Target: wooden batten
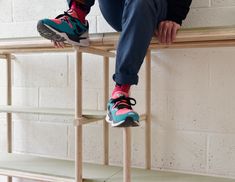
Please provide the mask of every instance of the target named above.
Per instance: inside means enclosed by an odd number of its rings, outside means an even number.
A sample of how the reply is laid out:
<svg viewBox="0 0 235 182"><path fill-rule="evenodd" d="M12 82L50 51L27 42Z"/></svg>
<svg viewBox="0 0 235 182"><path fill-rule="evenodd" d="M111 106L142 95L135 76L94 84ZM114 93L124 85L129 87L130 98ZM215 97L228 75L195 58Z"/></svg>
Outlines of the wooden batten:
<svg viewBox="0 0 235 182"><path fill-rule="evenodd" d="M7 91L6 89L7 95L7 105L10 106L12 105L12 63L11 54L7 54L6 57L6 68L7 72L6 76L7 80ZM12 128L13 130L12 121L12 115L11 113L7 113L6 115L7 127L7 151L8 153L12 153L13 149L13 138L12 140L13 133ZM7 177L7 182L12 182L12 177L10 176Z"/></svg>
<svg viewBox="0 0 235 182"><path fill-rule="evenodd" d="M6 63L7 73L6 71L7 85L6 89L7 93L7 106L11 106L12 104L12 64L11 55L10 54L6 55L6 57L7 62ZM10 154L12 151L12 115L11 113L7 113L7 148L8 148L7 150Z"/></svg>
<svg viewBox="0 0 235 182"><path fill-rule="evenodd" d="M131 182L131 128L129 127L125 128L123 128L123 182Z"/></svg>
<svg viewBox="0 0 235 182"><path fill-rule="evenodd" d="M8 56L4 55L0 55L0 59L2 59L6 60L6 57Z"/></svg>
<svg viewBox="0 0 235 182"><path fill-rule="evenodd" d="M76 51L75 71L75 119L76 119L80 120L82 117L82 54L80 51ZM78 121L78 125L75 126L75 182L81 182L83 181L82 176L83 169L82 166L82 160L83 144L82 146L83 138L83 128L81 122L83 121Z"/></svg>
<svg viewBox="0 0 235 182"><path fill-rule="evenodd" d="M7 62L7 54L0 54L0 59L6 60ZM13 55L11 55L11 60L14 60L16 57Z"/></svg>
<svg viewBox="0 0 235 182"><path fill-rule="evenodd" d="M141 114L139 117L139 121L145 121L147 117L146 114Z"/></svg>
<svg viewBox="0 0 235 182"><path fill-rule="evenodd" d="M109 57L103 57L103 88L104 98L103 102L104 106L104 110L107 110L107 105L109 98ZM106 165L110 164L109 163L109 125L104 118L103 123L103 138L104 144L103 149L104 153L103 158L103 163Z"/></svg>
<svg viewBox="0 0 235 182"><path fill-rule="evenodd" d="M145 153L145 157L146 169L151 169L151 130L152 132L151 127L151 52L152 51L148 50L146 55L145 66L146 64L145 75L146 82L145 85L145 91L146 109L145 107L146 115L145 132L145 149L146 149Z"/></svg>
<svg viewBox="0 0 235 182"><path fill-rule="evenodd" d="M110 52L106 50L103 50L98 48L90 47L76 47L77 50L81 52L93 54L102 56L107 57L115 57L115 53Z"/></svg>
<svg viewBox="0 0 235 182"><path fill-rule="evenodd" d="M166 48L168 47L173 48L194 47L198 47L202 46L205 47L216 46L214 47L221 46L234 46L235 38L235 26L230 26L226 27L219 27L207 28L209 27L200 28L182 29L178 31L175 43L170 46L165 46L159 45L157 38L153 37L150 48ZM65 49L59 48L54 48L52 43L50 41L40 38L28 38L23 39L12 39L0 41L0 54L17 53L47 52L68 52L74 50L72 46L66 45ZM112 57L115 55L106 50L111 50L115 49L119 39L120 33L101 33L99 34L90 34L90 46L86 47L79 47L80 51L99 55L103 56Z"/></svg>

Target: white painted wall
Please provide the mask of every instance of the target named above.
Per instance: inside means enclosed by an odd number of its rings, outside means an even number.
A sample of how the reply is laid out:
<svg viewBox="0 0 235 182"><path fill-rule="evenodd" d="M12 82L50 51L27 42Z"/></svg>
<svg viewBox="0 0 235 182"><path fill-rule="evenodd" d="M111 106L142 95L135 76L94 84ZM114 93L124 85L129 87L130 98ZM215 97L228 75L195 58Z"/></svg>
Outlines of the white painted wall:
<svg viewBox="0 0 235 182"><path fill-rule="evenodd" d="M152 83L153 143L153 168L164 170L172 170L183 172L198 173L212 175L217 175L235 178L235 116L234 112L235 106L234 98L235 88L234 84L235 74L235 48L208 48L206 49L188 49L164 50L153 53L152 70ZM74 104L73 82L74 68L74 54L41 54L19 55L14 63L14 75L13 104L18 105L55 107L67 107L72 108ZM55 116L57 117L16 114L14 118L14 152L30 153L63 158L73 158L74 152L73 129L69 124L72 118ZM0 0L0 38L27 37L39 36L36 30L36 20L46 17L53 17L67 9L65 0L19 0ZM184 27L214 26L235 25L235 0L193 0L192 8L187 19L184 23ZM102 58L89 55L85 55L84 68L84 107L88 109L99 109L103 108L102 99ZM100 163L102 159L102 133L93 132L101 130L99 122L85 127L85 143L84 156L86 161ZM144 167L144 126L133 131L133 166ZM121 130L111 128L110 135L111 139L110 143L111 147L110 159L112 164L121 166L122 158ZM97 4L96 3L89 16L91 33L113 31L106 23L102 17ZM138 98L137 112L143 110L144 100L144 78L143 70L140 70L140 82L138 86L133 87L133 96ZM0 105L5 103L5 63L0 60L0 101ZM0 151L6 150L5 114L0 114ZM110 60L111 74L114 70L114 60ZM110 92L114 84L110 78ZM5 182L4 178L0 178L0 182Z"/></svg>

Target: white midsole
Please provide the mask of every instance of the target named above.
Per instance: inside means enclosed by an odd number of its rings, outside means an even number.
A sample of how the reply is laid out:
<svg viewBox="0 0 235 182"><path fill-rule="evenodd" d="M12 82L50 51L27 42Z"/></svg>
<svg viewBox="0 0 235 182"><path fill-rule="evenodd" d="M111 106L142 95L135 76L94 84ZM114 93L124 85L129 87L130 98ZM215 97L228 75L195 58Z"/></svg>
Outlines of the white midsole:
<svg viewBox="0 0 235 182"><path fill-rule="evenodd" d="M89 39L88 32L86 32L79 37L83 38L87 38L86 39L82 39L81 38L80 43L70 40L66 33L60 32L54 29L49 26L44 24L45 26L57 34L58 34L62 37L65 38L68 43L73 45L84 46L89 46Z"/></svg>
<svg viewBox="0 0 235 182"><path fill-rule="evenodd" d="M116 127L120 125L126 121L124 120L117 123L113 123L110 119L109 115L107 113L106 117L105 121L106 119L106 123L107 121L110 125L111 124L112 127ZM134 122L139 126L140 125L139 122L133 121Z"/></svg>
<svg viewBox="0 0 235 182"><path fill-rule="evenodd" d="M121 121L118 123L114 123L111 121L109 116L108 115L107 113L106 117L106 121L110 124L111 124L112 127L116 127L116 126L120 125L125 122L125 120Z"/></svg>

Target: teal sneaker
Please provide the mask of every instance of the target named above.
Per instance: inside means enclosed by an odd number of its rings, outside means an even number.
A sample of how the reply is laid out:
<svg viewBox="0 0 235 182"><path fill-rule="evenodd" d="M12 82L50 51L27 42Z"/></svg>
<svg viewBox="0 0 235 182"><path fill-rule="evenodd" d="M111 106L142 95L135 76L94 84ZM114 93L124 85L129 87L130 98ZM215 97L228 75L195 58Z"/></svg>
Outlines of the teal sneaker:
<svg viewBox="0 0 235 182"><path fill-rule="evenodd" d="M77 14L74 10L71 9L58 16L54 19L44 19L39 21L37 25L37 29L41 36L47 39L57 42L63 42L68 43L74 45L83 46L87 46L89 45L88 36L88 32L89 26L88 21L85 21L85 23L83 23L78 19Z"/></svg>
<svg viewBox="0 0 235 182"><path fill-rule="evenodd" d="M108 108L106 119L107 122L111 124L111 126L116 127L135 127L139 126L139 115L134 111L133 110L131 106L133 106L136 104L136 100L133 98L128 97L128 94L124 92L118 91L116 92L115 92L111 99L109 101L107 106Z"/></svg>

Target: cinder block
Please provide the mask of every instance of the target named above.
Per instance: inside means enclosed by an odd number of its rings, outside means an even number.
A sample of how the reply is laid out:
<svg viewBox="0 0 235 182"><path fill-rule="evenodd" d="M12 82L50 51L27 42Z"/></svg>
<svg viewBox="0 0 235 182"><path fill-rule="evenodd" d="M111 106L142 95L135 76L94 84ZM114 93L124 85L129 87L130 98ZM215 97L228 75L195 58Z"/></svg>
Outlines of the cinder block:
<svg viewBox="0 0 235 182"><path fill-rule="evenodd" d="M7 177L3 176L0 176L0 181L3 182L7 182Z"/></svg>
<svg viewBox="0 0 235 182"><path fill-rule="evenodd" d="M37 23L36 21L29 21L31 22L27 22L7 23L0 23L0 38L17 38L22 37L20 38L31 37L35 37L39 36L39 34L36 29Z"/></svg>
<svg viewBox="0 0 235 182"><path fill-rule="evenodd" d="M97 32L101 33L106 32L116 32L106 21L103 17L104 16L97 16Z"/></svg>
<svg viewBox="0 0 235 182"><path fill-rule="evenodd" d="M73 124L74 120L74 116L68 116L52 115L39 115L38 118L40 119L37 119L41 122L50 123L62 124L66 124L65 123L70 125Z"/></svg>
<svg viewBox="0 0 235 182"><path fill-rule="evenodd" d="M170 120L168 116L168 92L166 91L156 90L152 90L151 107L151 118L152 122L158 125L158 127L160 127L164 129L169 129L176 128L176 125L174 120Z"/></svg>
<svg viewBox="0 0 235 182"><path fill-rule="evenodd" d="M92 16L90 15L86 17L88 18L87 19L89 23L89 32L90 34L98 32L97 31L97 23L96 16Z"/></svg>
<svg viewBox="0 0 235 182"><path fill-rule="evenodd" d="M1 1L0 4L0 10L1 14L0 18L0 22L4 23L7 22L12 22L12 0L8 0L6 1Z"/></svg>
<svg viewBox="0 0 235 182"><path fill-rule="evenodd" d="M235 78L234 71L235 73L235 69L234 67L235 63L233 58L235 54L234 53L235 49L234 47L228 48L229 47L225 48L216 48L210 49L206 52L208 52L207 60L209 61L210 67L209 65L210 77L210 88L212 88L215 92L219 90L227 90L227 91L231 90L235 90L235 88L234 84L232 84Z"/></svg>
<svg viewBox="0 0 235 182"><path fill-rule="evenodd" d="M145 126L144 122L145 121L141 122L141 127L136 128L132 129L132 139L131 137L132 147L131 145L132 152L131 157L132 155L132 166L135 167L140 168L144 168L145 166L145 132ZM113 153L113 158L115 157L116 153ZM120 130L122 134L123 129L120 128ZM119 138L120 141L123 138ZM112 134L111 132L111 136L112 138Z"/></svg>
<svg viewBox="0 0 235 182"><path fill-rule="evenodd" d="M97 110L98 108L98 94L96 89L85 89L83 93L83 107L84 109L88 109Z"/></svg>
<svg viewBox="0 0 235 182"><path fill-rule="evenodd" d="M103 99L104 101L104 93L103 89L97 89L98 95L98 108L99 110L103 110L107 103L104 103Z"/></svg>
<svg viewBox="0 0 235 182"><path fill-rule="evenodd" d="M88 162L97 163L102 163L103 159L103 137L102 126L100 125L85 125L83 128L83 140L84 144L83 153L84 161ZM69 150L68 157L72 159L74 159L75 153L75 142L74 127L69 127L69 138L68 142Z"/></svg>
<svg viewBox="0 0 235 182"><path fill-rule="evenodd" d="M218 90L211 89L210 91L209 98L209 109L210 107L209 114L209 119L207 122L208 127L209 131L213 132L226 133L234 133L235 129L235 125L234 120L235 114L234 112L235 104L232 98L234 97L234 90L229 90L229 88L222 88Z"/></svg>
<svg viewBox="0 0 235 182"><path fill-rule="evenodd" d="M39 91L39 107L58 108L74 108L74 89L68 88L40 88ZM39 119L41 122L48 122L63 123L67 122L72 123L74 116L65 116L47 115L41 115L40 114Z"/></svg>
<svg viewBox="0 0 235 182"><path fill-rule="evenodd" d="M183 27L200 27L227 26L234 24L234 16L230 16L235 14L235 8L231 6L232 7L219 8L201 8L191 9L188 16L183 25L185 26Z"/></svg>
<svg viewBox="0 0 235 182"><path fill-rule="evenodd" d="M38 107L38 102L39 104L38 98L39 94L38 93L38 88L20 88L14 87L12 91L12 105L17 106L34 107ZM38 120L38 115L26 114L13 114L13 118L17 120Z"/></svg>
<svg viewBox="0 0 235 182"><path fill-rule="evenodd" d="M74 89L68 88L40 88L39 91L39 106L42 107L49 107L66 108L74 108Z"/></svg>
<svg viewBox="0 0 235 182"><path fill-rule="evenodd" d="M212 7L230 7L235 6L235 1L233 0L211 0L211 3Z"/></svg>
<svg viewBox="0 0 235 182"><path fill-rule="evenodd" d="M84 52L83 57L83 79L83 83L84 89L93 89L102 88L102 84L103 76L102 77L103 69L102 62L103 58L100 56L96 56L89 54L85 54ZM70 87L74 87L74 83L75 83L74 79L75 75L75 54L69 54L69 85Z"/></svg>
<svg viewBox="0 0 235 182"><path fill-rule="evenodd" d="M234 177L235 177L235 163L234 165L235 157L235 146L234 142L235 136L234 134L211 134L209 138L209 142L208 165L208 172L212 174Z"/></svg>
<svg viewBox="0 0 235 182"><path fill-rule="evenodd" d="M4 113L0 113L0 120L6 120L6 114Z"/></svg>
<svg viewBox="0 0 235 182"><path fill-rule="evenodd" d="M109 134L110 138L110 158L109 156L110 164L113 165L122 166L123 156L123 139L122 141L123 136L122 129L118 128L115 128L111 127L110 130Z"/></svg>
<svg viewBox="0 0 235 182"><path fill-rule="evenodd" d="M206 90L202 90L202 92L200 92L193 90L189 90L191 91L174 91L168 92L168 118L167 123L172 124L172 128L177 128L181 130L198 131L204 131L210 128L209 122L210 120L209 98L209 92Z"/></svg>
<svg viewBox="0 0 235 182"><path fill-rule="evenodd" d="M6 152L7 150L7 136L6 129L7 131L6 124L5 120L0 119L0 123L1 121L0 126L0 151L2 151Z"/></svg>
<svg viewBox="0 0 235 182"><path fill-rule="evenodd" d="M74 98L75 100L75 95L74 88L40 88L40 97L39 106L42 107L47 107L66 108L73 108L75 107L75 103ZM98 102L97 95L98 95L95 89L85 89L83 92L83 108L86 109L97 109L97 104L98 106L97 100Z"/></svg>
<svg viewBox="0 0 235 182"><path fill-rule="evenodd" d="M137 89L135 86L132 86L131 91L130 97L133 97L136 101L137 102L135 106L133 106L133 109L140 114L144 114L145 112L145 91Z"/></svg>
<svg viewBox="0 0 235 182"><path fill-rule="evenodd" d="M6 96L7 92L6 94L6 87L0 87L0 105L6 105L6 98L7 100Z"/></svg>
<svg viewBox="0 0 235 182"><path fill-rule="evenodd" d="M211 51L210 66L210 98L209 96L210 102L210 123L209 123L211 131L220 132L235 132L235 126L233 121L234 119L234 108L235 106L233 102L234 92L235 88L233 84L234 76L234 62L232 58L234 54L234 48L218 48Z"/></svg>
<svg viewBox="0 0 235 182"><path fill-rule="evenodd" d="M22 121L16 120L18 121L14 121L14 150L18 152L32 153L37 154L56 157L60 157L65 158L67 155L67 125L57 124L43 123L35 121Z"/></svg>
<svg viewBox="0 0 235 182"><path fill-rule="evenodd" d="M134 87L131 87L138 90L145 90L146 79L145 74L146 66L145 68L146 64L145 66L145 60L144 60L142 65L139 71L138 76L139 78L138 85L134 85Z"/></svg>
<svg viewBox="0 0 235 182"><path fill-rule="evenodd" d="M99 2L97 1L96 0L94 6L91 7L91 10L88 16L94 16L95 17L101 15L101 12L99 6Z"/></svg>
<svg viewBox="0 0 235 182"><path fill-rule="evenodd" d="M67 86L68 71L67 68L67 58L66 54L46 54L40 53L42 54L21 55L17 55L17 59L14 63L14 86L19 87L63 87Z"/></svg>
<svg viewBox="0 0 235 182"><path fill-rule="evenodd" d="M158 53L153 53L152 62L152 84L153 90L196 90L200 91L208 88L209 77L208 69L209 61L207 60L208 56L208 49L175 49L173 50L163 50L156 52Z"/></svg>
<svg viewBox="0 0 235 182"><path fill-rule="evenodd" d="M23 0L19 1L17 0L13 0L13 18L14 22L34 21L38 21L39 19L46 18L53 18L57 16L58 14L62 14L68 8L65 0L49 0L51 1L43 0L39 1L35 0L27 1L29 0Z"/></svg>
<svg viewBox="0 0 235 182"><path fill-rule="evenodd" d="M115 72L116 58L110 58L109 61L109 87L111 91L112 91L115 85L115 83L113 79L113 75Z"/></svg>
<svg viewBox="0 0 235 182"><path fill-rule="evenodd" d="M104 109L104 105L105 103L105 107L107 103L103 101L104 99L104 93L103 89L97 89L98 95L98 110L103 110ZM111 97L113 89L114 89L114 84L113 83L114 83L113 81L111 86L110 85L111 88L109 90L109 99Z"/></svg>
<svg viewBox="0 0 235 182"><path fill-rule="evenodd" d="M167 169L183 171L206 173L206 134L201 133L187 132L178 132L174 130L162 131L157 130L155 125L153 131L152 137L153 135L153 154L152 152L153 160L153 167L160 169Z"/></svg>
<svg viewBox="0 0 235 182"><path fill-rule="evenodd" d="M0 59L0 87L5 87L6 85L6 61L2 59Z"/></svg>
<svg viewBox="0 0 235 182"><path fill-rule="evenodd" d="M14 87L12 91L13 99L12 104L18 106L28 106L37 107L39 103L38 98L38 88L24 88Z"/></svg>
<svg viewBox="0 0 235 182"><path fill-rule="evenodd" d="M210 7L210 0L193 0L191 6L193 8L201 8Z"/></svg>

